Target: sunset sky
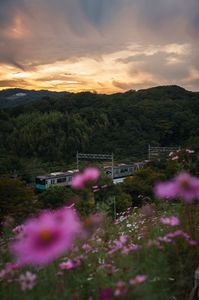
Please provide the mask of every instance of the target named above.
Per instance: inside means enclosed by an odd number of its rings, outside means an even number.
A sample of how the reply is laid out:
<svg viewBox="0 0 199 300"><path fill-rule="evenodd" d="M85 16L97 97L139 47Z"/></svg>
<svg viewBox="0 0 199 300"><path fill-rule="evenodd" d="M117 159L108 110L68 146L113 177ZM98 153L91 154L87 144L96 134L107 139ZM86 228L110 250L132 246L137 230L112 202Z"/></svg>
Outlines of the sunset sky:
<svg viewBox="0 0 199 300"><path fill-rule="evenodd" d="M159 85L177 84L193 91L199 91L199 0L0 0L0 89L17 87L29 89L43 89L75 92L88 90L103 93L121 92L131 89L139 89Z"/></svg>

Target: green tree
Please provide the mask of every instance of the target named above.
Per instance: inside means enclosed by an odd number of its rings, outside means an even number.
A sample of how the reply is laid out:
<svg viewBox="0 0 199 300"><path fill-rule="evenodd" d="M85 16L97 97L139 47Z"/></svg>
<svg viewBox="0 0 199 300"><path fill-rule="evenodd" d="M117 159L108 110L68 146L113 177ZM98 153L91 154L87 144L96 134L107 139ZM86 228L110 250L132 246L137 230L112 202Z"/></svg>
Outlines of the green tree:
<svg viewBox="0 0 199 300"><path fill-rule="evenodd" d="M93 192L90 191L90 189L85 189L78 192L77 193L77 201L75 202L75 206L78 211L79 212L81 216L85 217L89 215L94 212L95 206L95 201L94 197Z"/></svg>
<svg viewBox="0 0 199 300"><path fill-rule="evenodd" d="M41 194L40 194L39 198L39 202L42 208L47 209L55 209L61 207L62 207L67 204L67 203L70 198L70 197L74 195L72 192L72 191L66 189L68 188L64 187L61 187L53 186L51 187Z"/></svg>
<svg viewBox="0 0 199 300"><path fill-rule="evenodd" d="M128 194L132 197L133 204L137 206L142 204L141 199L144 197L153 197L153 187L156 181L163 180L167 177L162 173L158 172L148 167L138 171L132 176L126 179L125 180L123 184L123 191Z"/></svg>
<svg viewBox="0 0 199 300"><path fill-rule="evenodd" d="M14 218L14 219L17 223L22 221L31 214L37 211L37 206L36 199L35 199L33 191L25 186L24 183L17 179L14 179L6 177L1 177L0 180L0 217L1 221L2 221L4 217L9 216Z"/></svg>

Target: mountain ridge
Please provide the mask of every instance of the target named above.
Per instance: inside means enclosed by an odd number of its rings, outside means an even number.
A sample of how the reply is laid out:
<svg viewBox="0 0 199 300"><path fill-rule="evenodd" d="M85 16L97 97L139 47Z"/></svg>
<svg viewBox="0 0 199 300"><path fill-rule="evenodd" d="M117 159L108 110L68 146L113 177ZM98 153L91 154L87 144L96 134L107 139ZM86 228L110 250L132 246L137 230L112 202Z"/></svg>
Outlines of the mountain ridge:
<svg viewBox="0 0 199 300"><path fill-rule="evenodd" d="M5 89L0 91L0 107L3 108L17 106L17 105L29 103L34 102L40 100L45 97L55 98L64 96L70 93L66 92L60 92L44 90L30 90L18 88L12 88L10 89Z"/></svg>
<svg viewBox="0 0 199 300"><path fill-rule="evenodd" d="M175 94L177 93L182 94L190 94L199 95L199 92L195 92L187 90L181 86L175 85L162 85L160 86L156 86L144 89L136 90L129 90L125 92L120 92L109 94L98 93L90 92L79 92L75 93L64 91L56 92L58 91L40 90L32 90L17 88L5 89L0 91L0 108L13 107L22 104L26 104L40 100L47 97L54 99L60 98L67 95L80 95L85 94L92 95L96 94L100 96L101 95L111 96L114 95L123 95L132 93L139 94L145 94L150 93L155 95L153 96L158 96L158 93Z"/></svg>

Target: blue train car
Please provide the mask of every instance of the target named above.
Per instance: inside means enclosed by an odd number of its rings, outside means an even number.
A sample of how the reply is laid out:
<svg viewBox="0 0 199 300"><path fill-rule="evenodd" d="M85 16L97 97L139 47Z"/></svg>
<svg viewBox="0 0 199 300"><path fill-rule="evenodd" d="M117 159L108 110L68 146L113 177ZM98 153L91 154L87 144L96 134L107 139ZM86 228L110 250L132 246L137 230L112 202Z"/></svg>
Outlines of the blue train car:
<svg viewBox="0 0 199 300"><path fill-rule="evenodd" d="M115 180L118 179L127 177L133 175L135 171L136 171L144 167L145 163L141 162L137 162L139 163L127 164L121 164L114 166L113 171L113 177ZM104 170L106 175L112 178L112 166L108 166L104 168Z"/></svg>
<svg viewBox="0 0 199 300"><path fill-rule="evenodd" d="M48 175L38 176L36 178L36 184L35 186L36 190L40 191L44 191L48 189L49 187L54 186L70 186L71 184L72 176L79 171L75 170L72 170L74 171L61 172L46 174Z"/></svg>

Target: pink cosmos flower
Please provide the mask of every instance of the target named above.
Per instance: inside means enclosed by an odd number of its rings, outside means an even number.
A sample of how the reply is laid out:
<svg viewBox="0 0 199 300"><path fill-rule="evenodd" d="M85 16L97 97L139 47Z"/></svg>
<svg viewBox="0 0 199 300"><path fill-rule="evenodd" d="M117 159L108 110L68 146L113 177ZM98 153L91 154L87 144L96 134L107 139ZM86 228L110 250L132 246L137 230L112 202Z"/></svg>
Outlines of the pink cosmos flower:
<svg viewBox="0 0 199 300"><path fill-rule="evenodd" d="M126 244L128 240L128 236L126 235L121 235L119 239L119 240L122 244Z"/></svg>
<svg viewBox="0 0 199 300"><path fill-rule="evenodd" d="M99 178L100 174L99 170L97 168L91 167L89 168L88 168L84 171L83 175L84 173L84 180L87 181L95 181Z"/></svg>
<svg viewBox="0 0 199 300"><path fill-rule="evenodd" d="M147 276L145 275L137 275L137 276L129 281L129 284L132 285L136 285L144 282L147 278Z"/></svg>
<svg viewBox="0 0 199 300"><path fill-rule="evenodd" d="M19 265L15 263L9 263L11 262L7 263L6 264L4 268L5 269L0 270L0 281L5 280L3 279L7 279L10 283L11 282L13 277L14 277L15 273L15 270L19 269L20 266Z"/></svg>
<svg viewBox="0 0 199 300"><path fill-rule="evenodd" d="M35 286L36 282L36 275L28 271L24 274L21 274L19 278L19 282L21 286L21 289L24 291L28 289L30 290Z"/></svg>
<svg viewBox="0 0 199 300"><path fill-rule="evenodd" d="M101 188L104 189L108 187L108 185L106 184L104 185L102 185Z"/></svg>
<svg viewBox="0 0 199 300"><path fill-rule="evenodd" d="M5 269L2 269L0 272L0 281L1 281L6 277L7 273Z"/></svg>
<svg viewBox="0 0 199 300"><path fill-rule="evenodd" d="M164 237L160 237L157 239L161 242L168 243L172 243L172 239L171 239L167 236L162 236Z"/></svg>
<svg viewBox="0 0 199 300"><path fill-rule="evenodd" d="M74 264L72 260L70 258L67 262L63 262L59 264L59 266L61 269L65 269L69 270L74 268Z"/></svg>
<svg viewBox="0 0 199 300"><path fill-rule="evenodd" d="M80 266L83 260L83 256L78 256L80 257L76 257L76 258L72 260L70 259L69 258L67 262L60 263L59 266L62 270L71 270L76 268Z"/></svg>
<svg viewBox="0 0 199 300"><path fill-rule="evenodd" d="M5 269L7 273L8 271L8 273L13 271L19 269L20 266L18 264L10 262L8 262L7 264L6 262Z"/></svg>
<svg viewBox="0 0 199 300"><path fill-rule="evenodd" d="M140 250L140 246L135 244L131 244L122 248L122 254L128 256L129 253L132 252L136 252Z"/></svg>
<svg viewBox="0 0 199 300"><path fill-rule="evenodd" d="M119 297L123 296L127 293L128 289L127 284L123 281L121 280L117 282L115 291L114 292L114 296Z"/></svg>
<svg viewBox="0 0 199 300"><path fill-rule="evenodd" d="M83 173L79 173L75 175L72 179L72 185L71 183L72 188L77 189L83 189L85 186L87 182L91 181L95 181L99 178L100 174L99 170L96 168L91 167L86 169L85 169Z"/></svg>
<svg viewBox="0 0 199 300"><path fill-rule="evenodd" d="M189 240L187 241L190 246L196 246L198 244L197 241L193 240Z"/></svg>
<svg viewBox="0 0 199 300"><path fill-rule="evenodd" d="M95 193L100 191L100 189L94 189L93 192Z"/></svg>
<svg viewBox="0 0 199 300"><path fill-rule="evenodd" d="M177 237L181 237L191 246L195 246L197 245L197 241L192 240L190 236L190 235L183 231L179 229L173 232L170 232L164 236L162 237L158 237L158 239L156 240L151 241L151 239L148 243L148 246L155 246L159 249L161 250L163 249L160 243L160 242L167 243L173 243L173 239Z"/></svg>
<svg viewBox="0 0 199 300"><path fill-rule="evenodd" d="M172 217L162 217L161 219L161 223L167 225L173 226L177 226L180 225L180 221L178 217L174 216L170 216Z"/></svg>
<svg viewBox="0 0 199 300"><path fill-rule="evenodd" d="M81 231L81 227L79 219L74 209L70 208L62 208L64 209L59 209L53 212L44 212L40 214L38 218L30 219L24 224L23 235L18 235L15 241L11 243L11 252L15 255L17 262L21 265L26 265L30 264L35 265L43 265L49 263L58 257L66 251L72 248L74 240Z"/></svg>
<svg viewBox="0 0 199 300"><path fill-rule="evenodd" d="M177 176L177 177L170 181L165 182L156 184L154 190L156 197L169 199L180 198L187 202L191 202L194 200L199 199L199 179L195 177L193 177L187 173L181 173L181 174Z"/></svg>
<svg viewBox="0 0 199 300"><path fill-rule="evenodd" d="M84 244L82 247L83 250L87 252L90 252L93 248L88 244Z"/></svg>
<svg viewBox="0 0 199 300"><path fill-rule="evenodd" d="M23 231L24 226L23 225L19 225L15 227L12 231L13 233L17 234Z"/></svg>
<svg viewBox="0 0 199 300"><path fill-rule="evenodd" d="M73 187L71 188L78 189L83 189L85 185L83 174L78 174L74 176L73 175L71 186Z"/></svg>
<svg viewBox="0 0 199 300"><path fill-rule="evenodd" d="M99 188L99 186L97 185L93 186L92 187L93 191L94 190Z"/></svg>
<svg viewBox="0 0 199 300"><path fill-rule="evenodd" d="M100 289L99 295L99 299L102 300L107 300L112 299L113 295L113 290L110 288L105 288L101 290Z"/></svg>
<svg viewBox="0 0 199 300"><path fill-rule="evenodd" d="M190 154L192 154L196 151L190 149L186 149L186 152Z"/></svg>
<svg viewBox="0 0 199 300"><path fill-rule="evenodd" d="M180 159L179 158L179 156L175 156L170 159L173 161Z"/></svg>

